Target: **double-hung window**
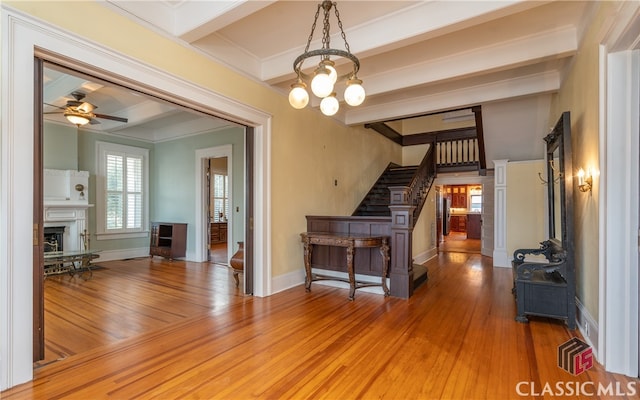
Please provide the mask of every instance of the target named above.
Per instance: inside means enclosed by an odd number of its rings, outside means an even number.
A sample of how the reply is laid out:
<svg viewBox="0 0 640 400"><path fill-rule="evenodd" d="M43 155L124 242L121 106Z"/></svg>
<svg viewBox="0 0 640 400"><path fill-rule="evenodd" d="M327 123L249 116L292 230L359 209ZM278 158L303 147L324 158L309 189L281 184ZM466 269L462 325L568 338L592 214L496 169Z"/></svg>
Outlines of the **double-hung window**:
<svg viewBox="0 0 640 400"><path fill-rule="evenodd" d="M97 234L97 240L136 237L141 237L146 235L148 220L148 149L103 142L97 142L97 158L98 162L96 178L97 184L96 216Z"/></svg>
<svg viewBox="0 0 640 400"><path fill-rule="evenodd" d="M229 213L228 190L228 175L213 173L213 194L212 199L213 207L213 222L226 222Z"/></svg>

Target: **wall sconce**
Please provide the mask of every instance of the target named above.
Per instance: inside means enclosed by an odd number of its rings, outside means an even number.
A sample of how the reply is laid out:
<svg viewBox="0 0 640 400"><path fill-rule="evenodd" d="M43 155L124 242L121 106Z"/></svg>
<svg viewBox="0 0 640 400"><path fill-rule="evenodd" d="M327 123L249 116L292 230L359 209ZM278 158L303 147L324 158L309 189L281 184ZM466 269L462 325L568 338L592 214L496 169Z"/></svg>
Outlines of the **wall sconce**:
<svg viewBox="0 0 640 400"><path fill-rule="evenodd" d="M577 174L578 180L578 184L579 190L583 192L587 192L592 190L592 186L593 180L591 171L588 169L586 173L585 172L581 167Z"/></svg>

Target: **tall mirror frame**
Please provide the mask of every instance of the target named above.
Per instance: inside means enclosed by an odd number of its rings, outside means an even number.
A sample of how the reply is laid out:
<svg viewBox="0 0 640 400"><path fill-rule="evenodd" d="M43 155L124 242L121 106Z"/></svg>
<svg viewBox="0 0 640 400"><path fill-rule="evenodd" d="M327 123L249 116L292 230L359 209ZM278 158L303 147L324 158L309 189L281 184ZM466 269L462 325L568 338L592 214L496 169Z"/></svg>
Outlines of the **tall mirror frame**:
<svg viewBox="0 0 640 400"><path fill-rule="evenodd" d="M564 112L553 129L544 139L547 144L546 154L547 166L547 194L549 239L556 245L573 255L574 236L573 231L573 175L571 143L571 125L569 112Z"/></svg>
<svg viewBox="0 0 640 400"><path fill-rule="evenodd" d="M567 298L569 326L575 325L576 305L575 307L576 281L573 215L574 211L573 202L573 182L574 178L572 156L570 112L566 111L562 115L551 132L544 139L547 144L546 156L547 162L547 193L549 236L549 241L555 251L564 253L566 266L561 272L567 283Z"/></svg>

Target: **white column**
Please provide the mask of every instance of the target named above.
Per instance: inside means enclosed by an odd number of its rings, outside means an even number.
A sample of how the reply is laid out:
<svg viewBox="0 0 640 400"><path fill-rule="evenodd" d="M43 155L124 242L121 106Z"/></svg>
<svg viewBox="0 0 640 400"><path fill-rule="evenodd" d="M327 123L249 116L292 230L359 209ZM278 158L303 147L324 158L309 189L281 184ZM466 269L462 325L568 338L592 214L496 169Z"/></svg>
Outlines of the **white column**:
<svg viewBox="0 0 640 400"><path fill-rule="evenodd" d="M511 267L510 258L507 253L506 242L507 226L506 228L507 212L506 206L507 194L507 165L508 159L502 160L493 160L494 166L495 181L494 192L494 239L493 262L495 267Z"/></svg>

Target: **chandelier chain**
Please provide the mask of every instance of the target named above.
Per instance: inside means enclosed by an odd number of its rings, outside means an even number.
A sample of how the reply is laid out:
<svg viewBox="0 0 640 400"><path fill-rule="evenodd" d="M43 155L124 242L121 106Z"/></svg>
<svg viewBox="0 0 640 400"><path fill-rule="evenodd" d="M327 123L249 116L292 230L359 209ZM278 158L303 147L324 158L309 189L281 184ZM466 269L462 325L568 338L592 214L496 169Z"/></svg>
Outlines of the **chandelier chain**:
<svg viewBox="0 0 640 400"><path fill-rule="evenodd" d="M342 21L341 21L339 13L337 6L338 5L334 3L335 14L337 19L339 28L341 33L341 36L345 44L345 47L346 51L350 53L350 48L346 38L346 35L343 29Z"/></svg>
<svg viewBox="0 0 640 400"><path fill-rule="evenodd" d="M324 7L323 29L322 44L322 48L327 49L331 48L330 47L330 30L329 9L325 8Z"/></svg>
<svg viewBox="0 0 640 400"><path fill-rule="evenodd" d="M316 26L319 15L320 9L322 6L320 3L317 8L317 9L311 29L306 46L304 52L307 53L309 49L310 45L312 41Z"/></svg>

